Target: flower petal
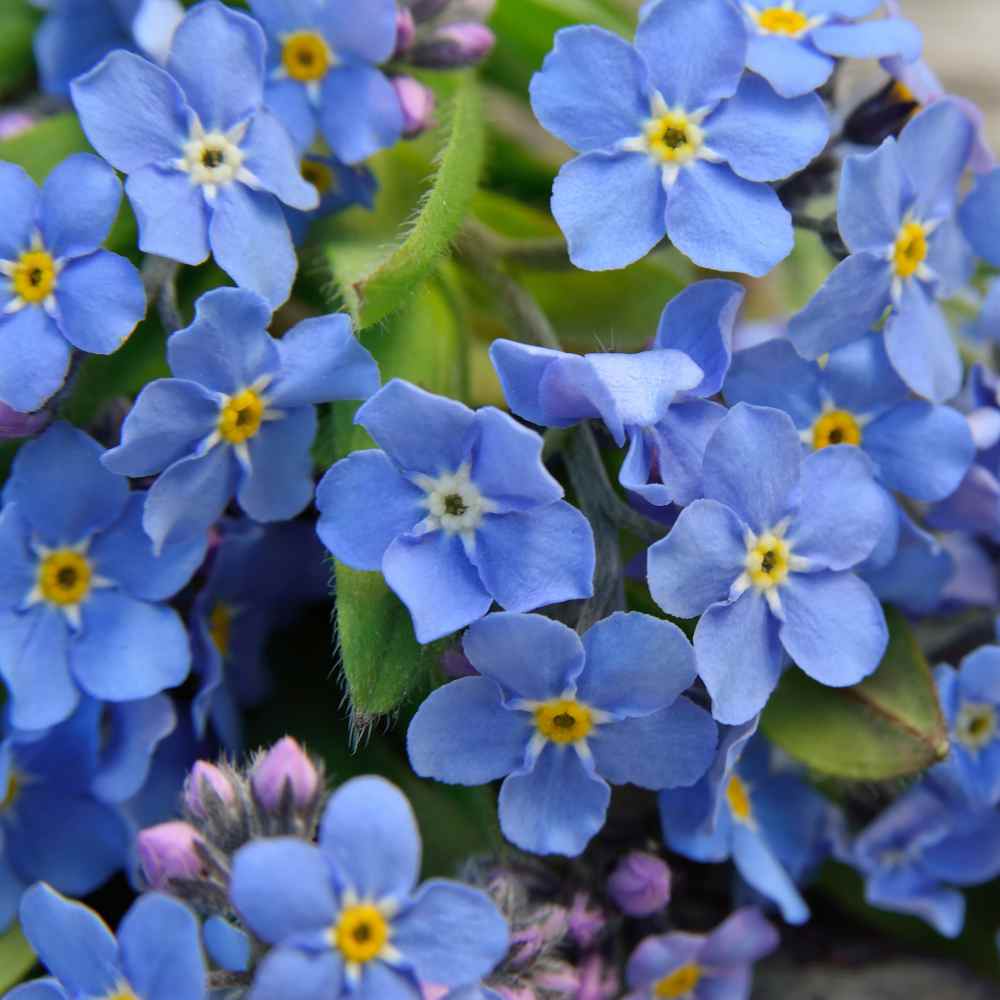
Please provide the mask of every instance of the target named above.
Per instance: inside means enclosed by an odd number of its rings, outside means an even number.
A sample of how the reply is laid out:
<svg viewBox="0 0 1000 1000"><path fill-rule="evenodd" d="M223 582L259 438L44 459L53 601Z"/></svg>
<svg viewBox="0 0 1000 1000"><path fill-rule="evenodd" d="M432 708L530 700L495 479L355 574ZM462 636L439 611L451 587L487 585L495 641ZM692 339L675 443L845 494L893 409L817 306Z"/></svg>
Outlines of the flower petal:
<svg viewBox="0 0 1000 1000"><path fill-rule="evenodd" d="M288 521L304 510L313 497L312 463L310 450L316 434L317 418L315 407L309 405L288 410L285 416L277 420L265 422L258 433L249 441L250 471L244 477L237 491L237 500L241 508L257 522Z"/></svg>
<svg viewBox="0 0 1000 1000"><path fill-rule="evenodd" d="M295 1000L328 1000L332 997L342 997L343 985L343 965L335 953L329 952L312 955L296 949L278 947L269 951L255 970L253 983L247 996L248 1000L270 1000L275 997L295 997ZM274 879L271 871L269 878Z"/></svg>
<svg viewBox="0 0 1000 1000"><path fill-rule="evenodd" d="M787 98L793 98L810 93L823 85L831 76L835 63L830 57L817 51L809 42L775 34L751 35L748 49L747 67L767 80L778 94Z"/></svg>
<svg viewBox="0 0 1000 1000"><path fill-rule="evenodd" d="M919 58L923 45L922 35L914 23L901 18L881 18L852 24L827 24L817 27L811 34L812 43L821 51L831 56L843 58L882 58L900 55L907 63Z"/></svg>
<svg viewBox="0 0 1000 1000"><path fill-rule="evenodd" d="M267 83L265 91L265 105L276 116L287 131L296 149L306 149L312 145L318 131L317 110L311 101L303 84L293 79L272 80Z"/></svg>
<svg viewBox="0 0 1000 1000"><path fill-rule="evenodd" d="M190 181L189 176L172 168L151 164L138 167L127 178L125 189L137 220L139 231L139 248L147 253L160 255L190 265L201 264L209 255L209 213L201 189Z"/></svg>
<svg viewBox="0 0 1000 1000"><path fill-rule="evenodd" d="M0 401L14 409L25 413L37 410L61 388L65 381L70 364L71 348L55 322L41 307L27 306L9 316L0 315L0 339L4 345L0 355Z"/></svg>
<svg viewBox="0 0 1000 1000"><path fill-rule="evenodd" d="M161 694L148 698L108 705L101 719L102 728L107 724L106 744L102 747L99 769L91 785L94 795L105 802L123 802L139 793L149 774L152 756L158 744L175 729L176 715L171 698Z"/></svg>
<svg viewBox="0 0 1000 1000"><path fill-rule="evenodd" d="M700 958L707 964L726 967L757 961L776 950L780 942L778 932L756 907L744 907L734 912L710 934Z"/></svg>
<svg viewBox="0 0 1000 1000"><path fill-rule="evenodd" d="M742 402L757 406L779 409L789 414L798 428L810 428L822 410L820 387L821 375L819 366L802 358L787 339L772 339L736 353L724 387L725 400L731 405Z"/></svg>
<svg viewBox="0 0 1000 1000"><path fill-rule="evenodd" d="M838 200L838 229L848 248L854 253L864 250L879 254L895 243L905 213L912 205L915 194L913 185L903 167L899 147L894 139L889 138L871 153L851 155L845 158Z"/></svg>
<svg viewBox="0 0 1000 1000"><path fill-rule="evenodd" d="M702 399L687 399L669 408L668 414L651 430L652 442L655 449L658 475L664 485L658 487L655 481L644 490L636 490L650 502L658 505L671 501L679 505L688 505L704 495L702 471L705 451L709 442L728 412L724 406ZM633 489L623 478L619 478L623 485ZM624 477L626 470L623 464L620 476Z"/></svg>
<svg viewBox="0 0 1000 1000"><path fill-rule="evenodd" d="M38 222L38 216L41 200L39 189L22 167L12 163L0 162L0 215L5 221L0 233L0 260L16 260L22 252L28 248Z"/></svg>
<svg viewBox="0 0 1000 1000"><path fill-rule="evenodd" d="M93 252L105 242L118 211L122 195L122 187L113 169L106 163L92 154L74 154L59 163L48 176L42 189L39 222L44 245L57 258L76 257Z"/></svg>
<svg viewBox="0 0 1000 1000"><path fill-rule="evenodd" d="M995 267L1000 267L1000 168L997 168L978 178L972 190L964 200L959 211L959 219L964 233L976 253Z"/></svg>
<svg viewBox="0 0 1000 1000"><path fill-rule="evenodd" d="M354 63L341 65L328 72L322 84L322 102L319 113L320 128L335 156L347 164L359 163L380 150L394 145L401 137L404 123L401 105L395 90L384 74L374 67Z"/></svg>
<svg viewBox="0 0 1000 1000"><path fill-rule="evenodd" d="M288 132L278 119L264 108L255 113L241 146L245 156L244 167L256 177L263 189L273 194L290 207L306 211L318 208L319 196L315 188L303 178L294 146Z"/></svg>
<svg viewBox="0 0 1000 1000"><path fill-rule="evenodd" d="M786 922L798 925L806 922L810 915L809 908L789 875L760 834L745 824L735 823L733 829L733 861L740 875L755 889L778 906Z"/></svg>
<svg viewBox="0 0 1000 1000"><path fill-rule="evenodd" d="M322 29L336 51L376 64L388 61L396 48L397 8L395 0L369 0L366 6L364 18L358 18L356 12L342 5L322 5L320 16Z"/></svg>

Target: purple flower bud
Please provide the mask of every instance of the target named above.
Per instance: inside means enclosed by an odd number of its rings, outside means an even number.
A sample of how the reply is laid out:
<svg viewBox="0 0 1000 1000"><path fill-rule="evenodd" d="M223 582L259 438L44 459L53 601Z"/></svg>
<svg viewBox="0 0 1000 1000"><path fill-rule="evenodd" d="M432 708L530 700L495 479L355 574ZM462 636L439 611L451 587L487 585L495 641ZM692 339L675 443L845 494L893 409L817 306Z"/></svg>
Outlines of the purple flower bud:
<svg viewBox="0 0 1000 1000"><path fill-rule="evenodd" d="M51 412L43 410L32 413L21 413L0 402L0 439L10 439L28 437L37 434L48 425L51 419Z"/></svg>
<svg viewBox="0 0 1000 1000"><path fill-rule="evenodd" d="M147 828L138 834L137 845L141 869L150 889L165 889L171 879L198 877L202 872L202 863L195 848L200 839L197 832L190 824L179 821L171 821Z"/></svg>
<svg viewBox="0 0 1000 1000"><path fill-rule="evenodd" d="M411 138L426 130L431 123L435 104L433 92L410 76L395 76L391 81L401 105L404 122L404 136Z"/></svg>
<svg viewBox="0 0 1000 1000"><path fill-rule="evenodd" d="M25 112L14 110L0 113L0 140L10 139L32 128L36 124L37 118Z"/></svg>
<svg viewBox="0 0 1000 1000"><path fill-rule="evenodd" d="M671 875L669 867L662 859L646 852L633 851L621 859L609 878L608 889L610 897L625 914L636 917L648 916L662 909L668 903L671 893Z"/></svg>
<svg viewBox="0 0 1000 1000"><path fill-rule="evenodd" d="M184 802L189 811L197 817L204 818L207 814L206 802L212 802L212 796L206 793L206 786L225 804L232 804L235 799L235 792L230 782L219 768L207 761L199 760L194 765L186 782L184 790Z"/></svg>
<svg viewBox="0 0 1000 1000"><path fill-rule="evenodd" d="M590 948L595 942L606 924L605 914L601 910L587 908L591 898L584 892L578 892L574 897L573 903L567 915L569 933L578 947L585 950Z"/></svg>
<svg viewBox="0 0 1000 1000"><path fill-rule="evenodd" d="M396 42L395 55L399 56L407 52L414 40L416 32L416 28L413 16L409 9L403 8L397 13L396 32Z"/></svg>
<svg viewBox="0 0 1000 1000"><path fill-rule="evenodd" d="M482 24L475 22L459 22L443 26L413 49L410 61L415 65L433 68L454 68L472 65L482 60L492 49L496 39L493 32Z"/></svg>
<svg viewBox="0 0 1000 1000"><path fill-rule="evenodd" d="M255 764L251 773L251 785L258 802L268 811L275 811L279 808L286 783L290 786L294 805L299 808L306 808L317 794L319 783L319 774L314 764L296 740L288 736L273 745Z"/></svg>

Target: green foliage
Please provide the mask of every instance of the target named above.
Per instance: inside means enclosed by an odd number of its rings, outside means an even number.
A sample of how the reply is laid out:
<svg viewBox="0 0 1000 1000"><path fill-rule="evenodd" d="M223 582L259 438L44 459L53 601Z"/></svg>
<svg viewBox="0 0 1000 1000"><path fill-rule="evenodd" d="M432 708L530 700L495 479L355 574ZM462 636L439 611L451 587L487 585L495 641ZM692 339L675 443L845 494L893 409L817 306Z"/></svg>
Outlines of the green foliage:
<svg viewBox="0 0 1000 1000"><path fill-rule="evenodd" d="M886 615L890 630L890 643L878 670L859 685L841 690L822 686L797 669L787 671L762 716L762 727L767 736L794 757L817 771L841 778L860 780L886 780L916 774L943 758L948 753L948 735L936 694L932 674L902 614L889 608Z"/></svg>
<svg viewBox="0 0 1000 1000"><path fill-rule="evenodd" d="M36 960L34 952L22 933L20 925L15 923L9 930L0 937L0 994L4 993L18 982L32 969Z"/></svg>
<svg viewBox="0 0 1000 1000"><path fill-rule="evenodd" d="M5 0L0 7L0 98L7 96L28 78L33 67L32 37L43 15L24 0Z"/></svg>

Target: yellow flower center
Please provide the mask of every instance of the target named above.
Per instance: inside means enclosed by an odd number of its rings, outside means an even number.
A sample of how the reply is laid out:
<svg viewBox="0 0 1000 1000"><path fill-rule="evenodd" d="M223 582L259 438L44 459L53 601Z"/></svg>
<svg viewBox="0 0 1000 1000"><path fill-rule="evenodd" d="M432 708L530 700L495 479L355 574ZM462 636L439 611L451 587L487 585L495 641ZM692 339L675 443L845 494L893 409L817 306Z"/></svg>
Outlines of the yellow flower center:
<svg viewBox="0 0 1000 1000"><path fill-rule="evenodd" d="M686 163L695 157L702 144L703 136L701 128L680 111L668 111L662 115L649 121L645 127L645 137L650 154L664 163Z"/></svg>
<svg viewBox="0 0 1000 1000"><path fill-rule="evenodd" d="M926 258L928 253L927 234L925 227L920 222L911 221L905 223L900 230L893 248L892 257L894 271L899 278L909 278L915 273Z"/></svg>
<svg viewBox="0 0 1000 1000"><path fill-rule="evenodd" d="M734 818L740 822L747 823L751 821L752 815L751 801L747 785L739 776L734 774L729 780L725 794L727 803Z"/></svg>
<svg viewBox="0 0 1000 1000"><path fill-rule="evenodd" d="M220 654L225 659L228 655L230 647L233 615L233 609L227 604L219 600L213 607L209 617L209 632L213 643Z"/></svg>
<svg viewBox="0 0 1000 1000"><path fill-rule="evenodd" d="M26 302L34 304L42 302L53 292L56 284L56 265L50 254L43 250L31 250L23 253L14 267L13 276L13 285L15 293Z"/></svg>
<svg viewBox="0 0 1000 1000"><path fill-rule="evenodd" d="M0 815L10 809L17 797L20 787L20 782L16 772L12 767L8 771L6 786L3 797L0 801Z"/></svg>
<svg viewBox="0 0 1000 1000"><path fill-rule="evenodd" d="M979 750L994 740L997 736L998 724L997 712L994 706L986 703L965 703L960 709L956 723L956 736L959 741L970 749Z"/></svg>
<svg viewBox="0 0 1000 1000"><path fill-rule="evenodd" d="M336 178L334 172L327 164L312 160L303 160L300 168L302 177L316 188L321 197L326 195L336 186Z"/></svg>
<svg viewBox="0 0 1000 1000"><path fill-rule="evenodd" d="M562 744L573 743L586 738L593 728L593 716L588 706L573 699L556 699L539 704L534 713L534 720L538 732L550 741Z"/></svg>
<svg viewBox="0 0 1000 1000"><path fill-rule="evenodd" d="M793 37L800 35L809 25L809 20L807 16L796 10L783 7L770 7L761 11L755 18L759 28L765 32Z"/></svg>
<svg viewBox="0 0 1000 1000"><path fill-rule="evenodd" d="M889 96L891 100L900 103L920 103L910 88L905 84L900 81L896 81L891 88Z"/></svg>
<svg viewBox="0 0 1000 1000"><path fill-rule="evenodd" d="M861 441L861 429L856 419L850 412L842 410L834 410L825 413L814 423L812 434L812 442L814 450L819 450L830 445L845 444L858 446Z"/></svg>
<svg viewBox="0 0 1000 1000"><path fill-rule="evenodd" d="M289 77L301 82L318 81L325 76L333 62L333 55L323 37L317 32L305 30L291 32L285 37L282 52L282 63Z"/></svg>
<svg viewBox="0 0 1000 1000"><path fill-rule="evenodd" d="M346 962L361 964L369 962L380 955L389 938L389 923L377 907L367 902L347 907L342 911L335 926L331 930L332 943L341 953Z"/></svg>
<svg viewBox="0 0 1000 1000"><path fill-rule="evenodd" d="M677 1000L688 995L698 984L702 976L701 967L695 963L688 963L665 976L656 982L653 988L653 996L659 1000Z"/></svg>
<svg viewBox="0 0 1000 1000"><path fill-rule="evenodd" d="M789 571L791 553L788 544L776 534L769 532L757 537L754 543L748 550L746 561L746 570L753 584L759 588L766 589L776 586L783 582Z"/></svg>
<svg viewBox="0 0 1000 1000"><path fill-rule="evenodd" d="M39 567L38 584L43 598L50 603L61 606L76 605L86 598L90 590L93 573L88 560L81 554L71 549L60 549L50 553L43 558Z"/></svg>
<svg viewBox="0 0 1000 1000"><path fill-rule="evenodd" d="M222 408L219 419L218 430L223 439L232 444L240 444L255 436L259 432L266 404L255 390L247 388L230 397Z"/></svg>
<svg viewBox="0 0 1000 1000"><path fill-rule="evenodd" d="M102 1000L141 1000L126 983L115 987L113 991L105 996Z"/></svg>

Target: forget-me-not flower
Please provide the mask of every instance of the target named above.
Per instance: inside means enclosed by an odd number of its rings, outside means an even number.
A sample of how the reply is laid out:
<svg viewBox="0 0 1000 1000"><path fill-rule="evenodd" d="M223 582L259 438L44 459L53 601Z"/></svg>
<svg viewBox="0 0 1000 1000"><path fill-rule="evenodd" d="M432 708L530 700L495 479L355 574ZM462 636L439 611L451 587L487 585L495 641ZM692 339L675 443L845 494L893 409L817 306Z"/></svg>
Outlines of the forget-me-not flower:
<svg viewBox="0 0 1000 1000"><path fill-rule="evenodd" d="M53 169L40 191L21 167L0 161L0 353L0 401L23 413L36 410L63 385L74 348L90 353L110 354L122 345L146 312L146 299L139 273L129 260L101 248L116 217L121 199L121 185L112 169L92 154L75 154Z"/></svg>
<svg viewBox="0 0 1000 1000"><path fill-rule="evenodd" d="M653 349L635 354L594 353L583 357L500 339L491 344L490 355L511 409L524 419L546 426L569 426L581 419L601 418L619 446L630 445L618 477L622 485L654 505L687 504L701 495L701 466L705 446L727 410L708 399L720 390L730 362L733 325L744 296L742 287L730 281L698 281L669 302L662 314Z"/></svg>
<svg viewBox="0 0 1000 1000"><path fill-rule="evenodd" d="M128 175L125 188L139 224L139 249L189 264L202 263L210 254L238 285L254 290L276 306L287 300L296 270L296 258L281 204L308 211L320 202L316 189L301 176L295 147L280 121L263 106L265 37L255 20L214 0L205 0L187 14L175 32L165 70L131 52L116 51L70 86L83 130L96 150L117 169Z"/></svg>
<svg viewBox="0 0 1000 1000"><path fill-rule="evenodd" d="M833 686L853 685L876 669L889 638L881 608L870 589L851 571L871 554L888 526L895 526L895 514L884 491L873 480L870 460L859 449L840 445L825 448L802 459L802 442L790 417L777 410L740 403L731 409L706 447L703 471L704 498L683 509L669 535L652 546L648 556L649 587L655 602L669 614L687 618L701 615L693 638L699 673L713 699L713 713L720 722L742 724L763 709L780 676L786 654L817 682Z"/></svg>
<svg viewBox="0 0 1000 1000"><path fill-rule="evenodd" d="M206 543L204 532L155 555L141 524L145 493L129 493L127 481L101 466L101 446L81 431L60 422L19 450L3 495L4 503L0 519L0 672L9 689L11 722L19 729L40 729L63 721L74 711L84 692L101 701L122 702L147 698L183 682L190 670L188 635L178 614L164 602L186 584L203 559Z"/></svg>
<svg viewBox="0 0 1000 1000"><path fill-rule="evenodd" d="M603 825L611 792L609 784L632 783L652 790L693 784L709 769L716 747L717 728L708 713L682 695L696 677L692 646L677 626L644 614L619 612L593 625L582 637L560 622L534 615L496 613L471 626L463 640L466 655L482 676L462 678L444 685L428 697L412 720L407 738L410 761L417 774L451 783L481 784L504 777L499 799L500 826L507 839L523 849L542 854L578 855Z"/></svg>
<svg viewBox="0 0 1000 1000"><path fill-rule="evenodd" d="M264 91L266 104L280 117L300 149L310 146L318 129L337 158L352 165L399 141L404 129L403 109L394 87L377 67L391 58L396 46L398 9L395 0L367 0L363 11L341 0L250 0L251 9L262 25L268 38L267 78Z"/></svg>
<svg viewBox="0 0 1000 1000"><path fill-rule="evenodd" d="M328 801L321 823L318 846L292 838L257 840L240 849L233 861L231 897L238 914L258 937L274 946L258 966L249 1000L339 998L421 1000L420 981L452 986L474 983L491 971L508 950L508 927L491 900L483 892L448 880L430 880L417 887L422 847L413 810L400 791L380 777L360 777L342 784Z"/></svg>
<svg viewBox="0 0 1000 1000"><path fill-rule="evenodd" d="M586 517L561 499L564 490L541 463L542 438L492 406L477 411L394 378L359 409L354 420L368 431L382 450L358 450L335 464L325 475L317 490L320 538L337 559L359 570L382 570L388 585L410 610L418 640L426 644L483 617L495 601L508 611L523 611L592 594L595 557L593 534Z"/></svg>
<svg viewBox="0 0 1000 1000"><path fill-rule="evenodd" d="M337 314L303 320L277 341L266 332L272 314L265 299L243 289L218 288L198 299L194 323L169 337L167 355L174 378L156 380L144 387L123 425L121 444L103 456L106 467L126 477L160 474L148 492L142 524L158 550L169 538L184 539L206 532L233 497L252 519L265 522L290 519L304 509L313 496L311 449L317 426L315 405L335 399L365 399L378 387L378 370L370 354L353 335L348 316Z"/></svg>
<svg viewBox="0 0 1000 1000"><path fill-rule="evenodd" d="M356 204L370 210L374 207L374 198L378 186L376 178L370 169L364 166L350 166L332 157L307 152L301 159L300 169L304 179L315 187L320 197L319 205L313 210L308 212L285 207L284 211L296 246L303 242L313 221L337 213Z"/></svg>
<svg viewBox="0 0 1000 1000"><path fill-rule="evenodd" d="M807 306L790 320L789 334L800 355L813 359L864 336L885 317L884 336L889 362L909 388L933 401L942 402L955 396L961 386L962 364L945 316L936 300L962 287L971 275L972 259L955 219L959 181L966 167L973 138L972 124L954 103L943 99L919 114L906 125L898 139L888 138L873 153L848 157L844 163L838 200L838 228L851 254L839 263Z"/></svg>

